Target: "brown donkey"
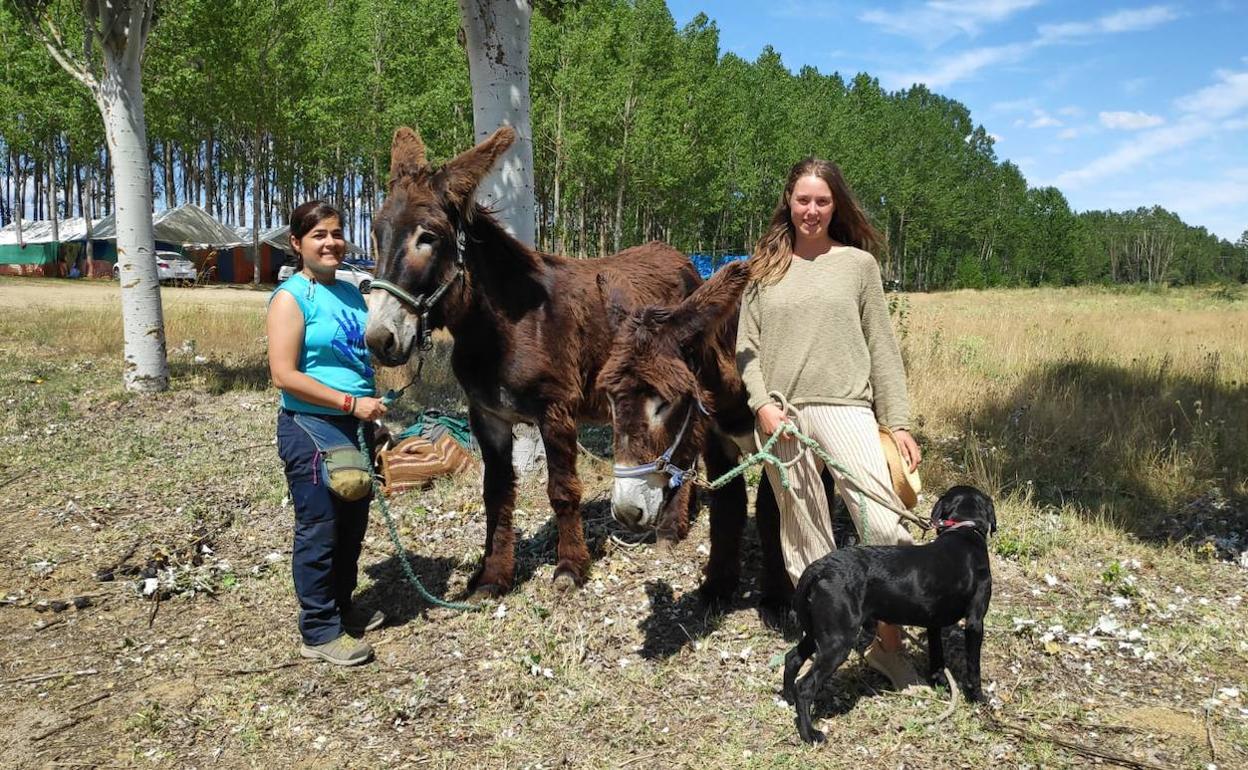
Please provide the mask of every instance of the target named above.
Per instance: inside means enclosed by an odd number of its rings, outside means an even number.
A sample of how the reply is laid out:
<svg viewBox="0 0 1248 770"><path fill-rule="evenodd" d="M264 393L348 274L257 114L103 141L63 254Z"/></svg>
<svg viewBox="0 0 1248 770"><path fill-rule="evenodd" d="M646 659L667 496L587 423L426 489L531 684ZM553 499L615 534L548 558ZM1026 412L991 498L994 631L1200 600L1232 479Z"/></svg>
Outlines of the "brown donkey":
<svg viewBox="0 0 1248 770"><path fill-rule="evenodd" d="M563 588L584 583L590 564L580 513L582 487L576 473L578 419L607 421L609 405L594 383L609 348L610 334L596 276L605 270L643 302L675 304L701 282L687 257L664 243L651 243L596 260L574 260L534 251L512 238L474 198L476 187L514 140L514 130L506 126L436 170L426 162L424 144L415 130L400 127L393 140L389 196L373 222L378 279L372 283L366 339L373 354L385 365L407 362L414 348L427 344L430 329L446 328L454 338L451 366L468 399L470 423L482 450L486 520L485 559L469 585L479 593L497 594L510 589L513 581L515 477L512 464L512 426L521 421L538 425L547 455L548 493L558 526L556 584Z"/></svg>
<svg viewBox="0 0 1248 770"><path fill-rule="evenodd" d="M740 298L750 276L745 261L728 264L684 300L664 307L643 301L624 286L599 279L614 335L610 356L599 376L599 384L612 401L616 467L611 508L616 519L637 529L658 526L661 534L666 521L677 521L684 512L683 498L678 496L700 453L709 478L716 478L731 469L744 451L753 451L754 418L734 359ZM736 590L747 501L745 479L739 477L710 494L710 555L700 593L711 603L725 603ZM779 513L767 475L762 477L756 500L756 520L763 560L760 583L763 607L774 612L785 609L794 590L784 567L779 538ZM829 501L835 499L830 475L823 474Z"/></svg>

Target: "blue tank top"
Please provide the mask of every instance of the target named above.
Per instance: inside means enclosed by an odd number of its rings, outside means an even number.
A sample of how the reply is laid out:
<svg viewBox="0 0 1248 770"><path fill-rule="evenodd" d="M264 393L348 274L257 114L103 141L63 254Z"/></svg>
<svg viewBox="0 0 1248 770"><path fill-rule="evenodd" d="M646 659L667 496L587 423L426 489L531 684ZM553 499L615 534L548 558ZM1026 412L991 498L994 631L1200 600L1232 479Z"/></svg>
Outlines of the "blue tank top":
<svg viewBox="0 0 1248 770"><path fill-rule="evenodd" d="M367 319L367 308L362 295L356 287L341 280L329 285L313 282L299 272L277 287L270 299L279 292L286 291L294 297L302 312L305 326L304 338L297 369L328 387L355 396L373 396L375 392L374 373L364 336ZM308 403L282 390L281 405L292 411L317 414L342 415L342 410Z"/></svg>

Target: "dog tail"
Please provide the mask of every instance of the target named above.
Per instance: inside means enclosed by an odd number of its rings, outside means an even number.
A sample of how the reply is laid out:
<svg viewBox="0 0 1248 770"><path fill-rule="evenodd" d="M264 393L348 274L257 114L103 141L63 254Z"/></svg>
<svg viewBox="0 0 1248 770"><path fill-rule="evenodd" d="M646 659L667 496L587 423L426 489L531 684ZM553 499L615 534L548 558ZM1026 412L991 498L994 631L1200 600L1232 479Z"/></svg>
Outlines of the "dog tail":
<svg viewBox="0 0 1248 770"><path fill-rule="evenodd" d="M810 595L819 576L815 570L806 569L801 577L795 590L792 602L792 607L799 626L805 633L811 629L811 608Z"/></svg>

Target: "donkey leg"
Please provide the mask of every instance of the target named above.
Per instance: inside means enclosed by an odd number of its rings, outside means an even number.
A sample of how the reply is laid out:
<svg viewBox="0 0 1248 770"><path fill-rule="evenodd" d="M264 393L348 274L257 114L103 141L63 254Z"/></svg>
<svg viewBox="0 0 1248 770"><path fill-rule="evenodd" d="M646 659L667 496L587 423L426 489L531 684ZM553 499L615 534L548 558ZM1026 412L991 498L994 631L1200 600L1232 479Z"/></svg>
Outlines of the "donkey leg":
<svg viewBox="0 0 1248 770"><path fill-rule="evenodd" d="M514 469L512 463L512 431L509 423L474 407L470 407L470 423L481 449L484 468L483 494L486 513L486 538L483 561L468 585L477 594L493 596L511 590L514 574L514 534L512 519L516 494Z"/></svg>
<svg viewBox="0 0 1248 770"><path fill-rule="evenodd" d="M582 486L576 471L577 445L576 425L571 411L565 405L552 405L546 412L541 428L547 458L548 494L558 527L557 563L553 578L557 588L565 590L584 584L588 576L590 560L585 539L580 509Z"/></svg>
<svg viewBox="0 0 1248 770"><path fill-rule="evenodd" d="M745 481L740 477L711 493L709 520L711 545L709 558L704 572L705 578L699 590L704 600L714 604L722 604L730 600L738 585L740 573L741 544L746 514L747 499ZM712 478L720 476L731 468L732 460L722 443L710 436L704 450L704 457L708 474Z"/></svg>
<svg viewBox="0 0 1248 770"><path fill-rule="evenodd" d="M792 598L794 587L785 567L780 537L780 517L778 504L767 474L762 474L755 501L755 519L761 554L761 574L759 580L761 596L760 604L764 612L772 616L772 621L777 625L782 625Z"/></svg>

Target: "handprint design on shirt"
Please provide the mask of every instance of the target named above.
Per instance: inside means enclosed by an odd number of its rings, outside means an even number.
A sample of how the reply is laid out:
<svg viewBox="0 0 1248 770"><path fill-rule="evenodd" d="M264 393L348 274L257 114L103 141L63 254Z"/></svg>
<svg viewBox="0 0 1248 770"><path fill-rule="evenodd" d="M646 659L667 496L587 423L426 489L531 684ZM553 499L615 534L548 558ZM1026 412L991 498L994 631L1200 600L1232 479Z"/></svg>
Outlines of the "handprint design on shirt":
<svg viewBox="0 0 1248 770"><path fill-rule="evenodd" d="M341 311L334 316L339 328L340 334L335 336L332 345L342 362L357 371L370 380L374 375L364 336L364 327L359 318L347 311Z"/></svg>

